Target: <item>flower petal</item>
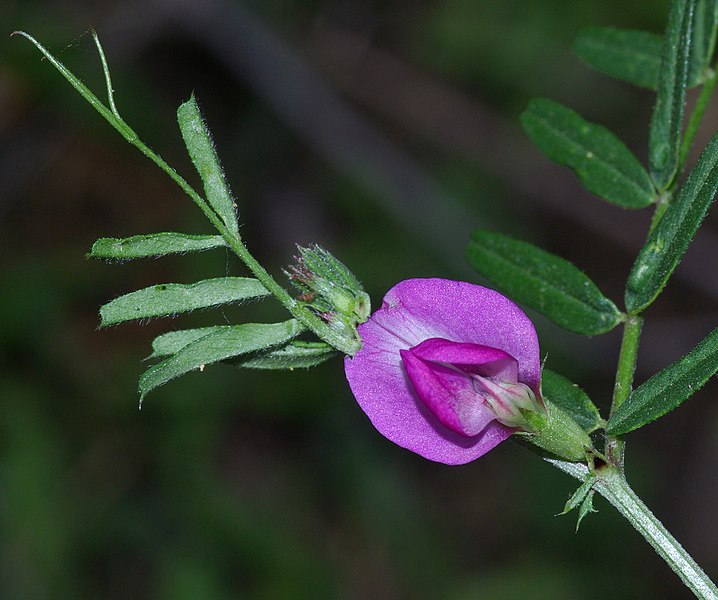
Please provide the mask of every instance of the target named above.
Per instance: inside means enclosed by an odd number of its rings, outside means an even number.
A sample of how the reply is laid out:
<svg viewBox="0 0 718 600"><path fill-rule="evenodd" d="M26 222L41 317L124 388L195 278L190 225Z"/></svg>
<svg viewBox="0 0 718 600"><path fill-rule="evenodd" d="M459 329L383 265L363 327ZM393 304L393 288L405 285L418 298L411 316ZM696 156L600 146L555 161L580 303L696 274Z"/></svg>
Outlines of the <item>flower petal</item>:
<svg viewBox="0 0 718 600"><path fill-rule="evenodd" d="M454 342L439 338L431 338L412 348L412 352L416 357L434 362L451 364L468 373L472 373L506 382L516 382L518 368L517 361L509 354L499 349L472 343Z"/></svg>
<svg viewBox="0 0 718 600"><path fill-rule="evenodd" d="M415 392L424 404L439 421L443 425L453 431L465 436L475 436L481 433L489 423L495 420L495 415L491 409L483 400L483 396L479 394L469 376L450 367L421 359L411 350L401 350L400 354L409 379L413 385Z"/></svg>

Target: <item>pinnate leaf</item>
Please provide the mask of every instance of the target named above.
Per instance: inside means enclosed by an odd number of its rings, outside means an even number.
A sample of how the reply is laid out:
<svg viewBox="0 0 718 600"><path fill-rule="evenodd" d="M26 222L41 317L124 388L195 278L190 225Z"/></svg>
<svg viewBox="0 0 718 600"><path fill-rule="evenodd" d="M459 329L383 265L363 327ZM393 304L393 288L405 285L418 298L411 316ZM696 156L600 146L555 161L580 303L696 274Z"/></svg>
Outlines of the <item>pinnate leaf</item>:
<svg viewBox="0 0 718 600"><path fill-rule="evenodd" d="M100 307L101 327L132 320L166 316L194 310L263 297L269 294L265 287L256 279L239 277L226 277L200 281L194 284L159 284L124 295Z"/></svg>
<svg viewBox="0 0 718 600"><path fill-rule="evenodd" d="M609 435L625 434L655 420L676 408L702 387L710 377L718 372L718 328L716 328L692 350L682 358L653 376L633 391L629 397L615 412L608 421L607 431Z"/></svg>
<svg viewBox="0 0 718 600"><path fill-rule="evenodd" d="M304 328L295 319L284 322L272 324L246 324L226 327L204 336L188 344L175 354L150 368L141 376L139 386L141 400L151 391L173 379L193 370L202 368L206 365L271 348L283 345L301 333Z"/></svg>
<svg viewBox="0 0 718 600"><path fill-rule="evenodd" d="M193 95L188 101L179 106L177 113L178 121L183 138L189 154L202 180L204 189L208 202L232 234L239 240L239 233L236 206L231 194L213 144L212 138L200 112L196 99Z"/></svg>
<svg viewBox="0 0 718 600"><path fill-rule="evenodd" d="M542 388L542 396L547 399L550 403L558 406L571 416L586 432L590 433L598 428L602 422L599 411L584 391L579 387L562 376L545 368L542 372L541 384Z"/></svg>
<svg viewBox="0 0 718 600"><path fill-rule="evenodd" d="M583 60L594 68L606 74L644 88L656 89L661 59L662 45L662 36L650 32L602 27L588 27L579 32L573 44L573 49Z"/></svg>
<svg viewBox="0 0 718 600"><path fill-rule="evenodd" d="M634 264L627 283L625 300L628 311L632 314L639 313L652 303L661 291L686 251L715 198L718 187L718 133L711 140L681 188L677 196L671 203L659 222L650 233Z"/></svg>
<svg viewBox="0 0 718 600"><path fill-rule="evenodd" d="M572 110L556 102L546 99L532 99L520 118L524 130L544 153L553 161L571 168L589 191L613 203L626 208L642 208L654 201L655 193L650 177L640 163L625 145L605 127L588 122Z"/></svg>
<svg viewBox="0 0 718 600"><path fill-rule="evenodd" d="M565 329L586 335L593 335L607 332L623 320L623 316L612 301L606 298L589 278L575 266L563 259L526 242L515 240L507 236L493 232L479 230L474 232L465 253L470 264L508 296L537 310Z"/></svg>
<svg viewBox="0 0 718 600"><path fill-rule="evenodd" d="M88 255L89 258L122 260L149 257L155 257L170 254L183 253L206 250L225 246L225 240L220 236L198 235L190 235L171 232L132 236L128 238L100 238L93 245Z"/></svg>
<svg viewBox="0 0 718 600"><path fill-rule="evenodd" d="M649 133L649 162L651 174L656 185L662 190L668 187L677 171L688 78L691 63L690 58L695 41L695 18L696 0L672 0L663 47L657 90L657 95L652 115Z"/></svg>

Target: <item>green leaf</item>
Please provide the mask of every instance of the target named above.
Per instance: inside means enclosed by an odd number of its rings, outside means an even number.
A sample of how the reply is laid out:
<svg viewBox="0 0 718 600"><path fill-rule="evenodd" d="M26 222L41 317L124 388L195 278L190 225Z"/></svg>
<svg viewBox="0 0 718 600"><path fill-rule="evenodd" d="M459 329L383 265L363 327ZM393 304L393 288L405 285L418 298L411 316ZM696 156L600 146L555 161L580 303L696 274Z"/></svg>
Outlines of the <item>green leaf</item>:
<svg viewBox="0 0 718 600"><path fill-rule="evenodd" d="M204 336L187 345L174 355L151 367L141 376L139 386L141 401L151 391L169 381L195 369L203 369L205 365L285 344L305 329L296 320L292 319L283 323L267 324L246 324L227 327Z"/></svg>
<svg viewBox="0 0 718 600"><path fill-rule="evenodd" d="M147 357L148 360L170 356L178 352L187 345L212 333L227 329L232 326L217 326L171 331L160 335L155 338L152 343L152 354Z"/></svg>
<svg viewBox="0 0 718 600"><path fill-rule="evenodd" d="M493 232L478 230L472 234L472 238L466 250L466 256L470 264L508 296L537 310L565 329L586 335L600 334L610 330L623 320L623 316L614 304L604 296L591 280L576 267L567 261L527 243Z"/></svg>
<svg viewBox="0 0 718 600"><path fill-rule="evenodd" d="M93 245L88 257L100 259L116 259L121 260L148 257L153 257L176 253L184 253L226 246L224 239L220 236L196 235L189 235L171 232L134 236L127 238L100 238Z"/></svg>
<svg viewBox="0 0 718 600"><path fill-rule="evenodd" d="M598 409L582 389L562 376L545 368L542 373L542 396L552 404L557 405L572 417L588 434L601 427L601 419Z"/></svg>
<svg viewBox="0 0 718 600"><path fill-rule="evenodd" d="M649 134L649 162L651 174L658 188L662 190L668 187L677 171L689 70L691 53L694 44L696 0L672 0L663 47L656 99L652 115Z"/></svg>
<svg viewBox="0 0 718 600"><path fill-rule="evenodd" d="M608 421L607 434L618 435L627 433L655 420L676 408L702 387L710 377L718 373L718 328L716 328L686 355L650 378L633 391L629 397L615 412Z"/></svg>
<svg viewBox="0 0 718 600"><path fill-rule="evenodd" d="M718 187L718 133L711 140L680 190L677 196L668 207L662 218L650 233L634 264L627 283L625 302L629 313L636 314L642 311L654 301L665 285L689 246L715 197Z"/></svg>
<svg viewBox="0 0 718 600"><path fill-rule="evenodd" d="M336 355L336 350L331 346L322 342L313 342L293 341L284 346L237 362L237 366L248 368L264 369L271 370L303 368L313 367Z"/></svg>
<svg viewBox="0 0 718 600"><path fill-rule="evenodd" d="M661 59L662 43L662 35L641 31L617 29L606 27L588 27L579 32L573 44L573 48L580 58L594 68L608 75L648 89L656 89Z"/></svg>
<svg viewBox="0 0 718 600"><path fill-rule="evenodd" d="M184 141L190 156L202 180L208 202L232 234L239 240L239 232L236 207L227 183L213 144L210 133L203 119L194 95L188 101L179 106L177 113L178 121Z"/></svg>
<svg viewBox="0 0 718 600"><path fill-rule="evenodd" d="M106 326L132 320L172 315L179 313L267 296L269 293L259 281L251 278L233 277L225 277L201 281L194 284L159 284L121 296L100 308L101 326Z"/></svg>
<svg viewBox="0 0 718 600"><path fill-rule="evenodd" d="M522 125L527 134L550 159L573 169L580 180L589 191L617 205L627 208L643 208L654 201L655 193L650 177L635 157L621 141L605 127L588 122L571 109L550 100L537 98L530 101L528 107L520 116Z"/></svg>
<svg viewBox="0 0 718 600"><path fill-rule="evenodd" d="M336 350L331 346L323 342L311 342L294 340L280 347L255 353L248 357L243 357L238 360L229 362L239 367L263 369L283 369L306 368L318 365L336 354ZM161 358L174 355L188 345L211 334L229 329L233 326L214 326L201 328L172 331L156 337L152 344L153 353L147 359Z"/></svg>
<svg viewBox="0 0 718 600"><path fill-rule="evenodd" d="M697 0L695 12L695 21L694 42L691 49L689 72L689 82L700 83L704 80L714 49L716 38L716 30L718 23L718 0Z"/></svg>

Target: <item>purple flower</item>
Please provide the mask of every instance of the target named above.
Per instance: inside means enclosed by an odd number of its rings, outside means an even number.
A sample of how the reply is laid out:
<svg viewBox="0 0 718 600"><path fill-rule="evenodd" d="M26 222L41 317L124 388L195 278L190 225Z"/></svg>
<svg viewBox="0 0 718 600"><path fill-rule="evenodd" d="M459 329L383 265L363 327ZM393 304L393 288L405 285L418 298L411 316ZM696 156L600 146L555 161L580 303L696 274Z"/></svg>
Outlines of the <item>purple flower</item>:
<svg viewBox="0 0 718 600"><path fill-rule="evenodd" d="M390 440L428 459L448 464L462 464L478 458L525 425L522 410L541 411L539 346L534 327L525 314L512 302L497 292L474 284L440 279L410 279L397 284L385 295L382 307L358 328L363 347L351 358L345 357L345 373L355 398L379 432Z"/></svg>

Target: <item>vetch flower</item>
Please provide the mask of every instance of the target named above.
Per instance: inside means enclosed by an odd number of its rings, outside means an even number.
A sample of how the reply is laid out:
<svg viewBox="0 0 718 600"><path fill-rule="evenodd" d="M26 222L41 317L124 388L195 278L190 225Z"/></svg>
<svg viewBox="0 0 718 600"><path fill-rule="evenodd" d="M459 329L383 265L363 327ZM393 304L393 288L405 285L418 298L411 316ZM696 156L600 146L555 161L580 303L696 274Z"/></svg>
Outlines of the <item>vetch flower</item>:
<svg viewBox="0 0 718 600"><path fill-rule="evenodd" d="M536 423L542 424L545 411L540 394L540 364L539 345L534 327L526 315L512 302L494 290L468 283L441 279L411 279L399 283L385 295L382 307L358 328L363 347L352 357L345 358L345 372L355 398L379 432L392 441L431 460L451 464L462 464L478 458L517 431L535 431Z"/></svg>

